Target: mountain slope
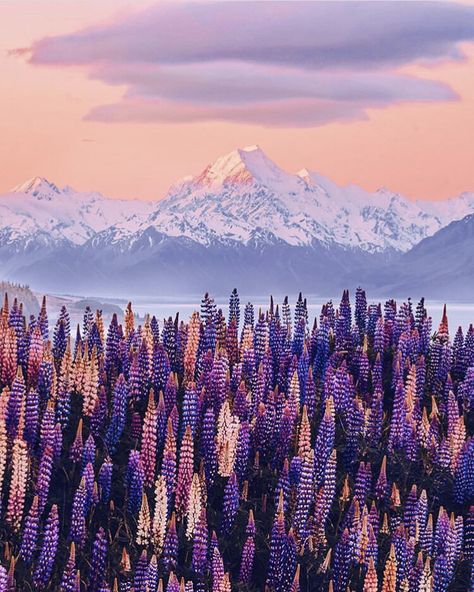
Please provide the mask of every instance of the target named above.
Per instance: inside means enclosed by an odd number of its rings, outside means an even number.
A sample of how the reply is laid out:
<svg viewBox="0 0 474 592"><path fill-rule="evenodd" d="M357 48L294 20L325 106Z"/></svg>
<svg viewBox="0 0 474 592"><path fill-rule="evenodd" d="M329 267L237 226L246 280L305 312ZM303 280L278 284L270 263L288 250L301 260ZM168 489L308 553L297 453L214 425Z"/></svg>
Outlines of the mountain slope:
<svg viewBox="0 0 474 592"><path fill-rule="evenodd" d="M411 250L403 255L393 264L378 271L376 275L367 278L368 282L372 284L374 290L379 292L399 294L426 294L433 298L444 298L448 296L457 300L472 300L474 293L474 259L472 255L474 251L474 214L470 214L461 220L454 221L430 237L423 240Z"/></svg>

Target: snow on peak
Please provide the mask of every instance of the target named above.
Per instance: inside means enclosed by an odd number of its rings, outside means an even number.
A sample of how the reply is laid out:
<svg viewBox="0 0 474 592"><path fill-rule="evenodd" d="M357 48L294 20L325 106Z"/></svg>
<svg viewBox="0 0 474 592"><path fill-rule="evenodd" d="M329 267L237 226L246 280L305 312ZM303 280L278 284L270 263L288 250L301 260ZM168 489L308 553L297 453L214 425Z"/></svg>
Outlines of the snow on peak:
<svg viewBox="0 0 474 592"><path fill-rule="evenodd" d="M196 187L216 190L227 185L240 185L244 186L256 184L271 186L284 183L291 176L278 167L257 145L253 145L238 149L218 158L211 164L206 167L203 172L193 179L191 184Z"/></svg>
<svg viewBox="0 0 474 592"><path fill-rule="evenodd" d="M17 186L12 189L12 193L20 193L31 194L37 197L50 197L55 194L60 195L62 192L55 184L42 177L36 176Z"/></svg>

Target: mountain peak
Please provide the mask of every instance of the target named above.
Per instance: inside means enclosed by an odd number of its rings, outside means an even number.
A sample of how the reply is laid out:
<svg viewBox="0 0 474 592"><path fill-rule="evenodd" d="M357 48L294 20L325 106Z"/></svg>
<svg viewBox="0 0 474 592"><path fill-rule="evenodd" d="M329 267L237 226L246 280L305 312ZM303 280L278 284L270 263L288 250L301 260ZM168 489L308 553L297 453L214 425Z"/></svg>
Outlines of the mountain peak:
<svg viewBox="0 0 474 592"><path fill-rule="evenodd" d="M215 189L218 189L225 185L233 184L236 185L250 185L255 183L267 185L271 185L275 183L280 183L290 176L271 161L258 145L253 145L237 149L225 155L218 158L211 164L207 166L201 174L194 178L193 183L199 186Z"/></svg>
<svg viewBox="0 0 474 592"><path fill-rule="evenodd" d="M15 186L12 190L13 193L22 193L31 194L37 197L51 197L55 194L60 195L62 192L55 184L42 177L36 176L19 185Z"/></svg>

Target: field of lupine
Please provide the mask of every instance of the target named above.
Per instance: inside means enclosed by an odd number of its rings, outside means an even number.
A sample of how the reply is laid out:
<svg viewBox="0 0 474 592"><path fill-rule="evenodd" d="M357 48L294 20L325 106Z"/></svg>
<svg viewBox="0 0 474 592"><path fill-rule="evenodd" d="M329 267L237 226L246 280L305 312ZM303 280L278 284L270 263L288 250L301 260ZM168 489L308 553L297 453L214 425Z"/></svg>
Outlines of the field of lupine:
<svg viewBox="0 0 474 592"><path fill-rule="evenodd" d="M328 301L315 321L308 319L306 303L300 296L292 312L287 301L258 311L249 304L241 307L237 291L232 292L226 317L207 294L199 310L186 320L146 318L140 326L130 304L123 319L114 318L106 329L100 311L85 310L83 323L73 338L66 308L50 329L45 302L37 317L24 318L21 303L4 301L0 314L0 592L18 590L174 592L297 591L434 592L474 590L474 329L458 329L451 340L446 315L435 330L421 300L415 307L411 302L368 305L364 291L358 288L352 304L346 291L338 307Z"/></svg>

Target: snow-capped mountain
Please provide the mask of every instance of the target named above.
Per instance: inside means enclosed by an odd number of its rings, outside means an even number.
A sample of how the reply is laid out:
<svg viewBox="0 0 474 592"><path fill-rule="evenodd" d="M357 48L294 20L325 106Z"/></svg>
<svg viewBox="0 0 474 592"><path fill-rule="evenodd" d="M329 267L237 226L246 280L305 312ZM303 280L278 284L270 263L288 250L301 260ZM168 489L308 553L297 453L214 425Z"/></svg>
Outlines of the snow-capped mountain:
<svg viewBox="0 0 474 592"><path fill-rule="evenodd" d="M150 226L171 237L185 237L207 246L219 243L279 240L294 246L310 246L315 243L380 253L391 251L406 252L421 240L452 221L474 212L474 194L465 193L457 198L438 202L420 201L414 202L384 188L372 194L355 185L342 187L320 174L305 169L293 174L284 171L268 158L258 146L250 146L220 157L195 177L187 177L173 185L165 198L160 201L125 200L109 199L96 192L78 192L69 187L61 188L41 177L36 177L16 187L9 193L0 196L0 234L4 241L30 241L40 235L54 241L66 240L78 246L100 233L112 242L135 241Z"/></svg>
<svg viewBox="0 0 474 592"><path fill-rule="evenodd" d="M296 173L287 173L271 161L258 146L250 146L220 157L198 174L175 183L162 201L120 200L107 198L96 192L78 192L69 187L60 187L38 176L0 196L0 277L31 284L38 289L50 291L78 291L100 294L111 293L160 294L233 288L237 277L243 289L257 295L264 281L267 290L286 290L290 284L315 293L323 287L328 291L351 285L351 279L371 284L373 277L389 285L397 273L402 278L403 265L415 266L410 254L452 222L474 212L474 194L465 193L457 198L439 202L411 201L385 188L372 193L354 185L342 187L318 173L304 169Z"/></svg>
<svg viewBox="0 0 474 592"><path fill-rule="evenodd" d="M427 211L421 202L416 203L385 189L370 193L356 186L341 187L319 174L305 169L296 174L287 173L270 160L258 146L236 150L218 159L197 176L185 178L173 186L164 200L160 201L143 226L153 225L159 230L173 236L186 236L203 244L231 240L246 243L254 238L256 234L269 233L291 245L310 245L317 241L329 245L336 244L351 248L358 248L370 252L382 252L387 250L406 251L421 240L437 231L443 224L440 217ZM471 207L474 212L474 199Z"/></svg>
<svg viewBox="0 0 474 592"><path fill-rule="evenodd" d="M74 244L82 244L97 233L112 226L120 227L130 232L136 231L153 208L153 203L139 200L119 200L106 198L99 193L93 192L77 192L70 187L60 188L42 177L36 177L16 187L10 192L0 196L0 235L11 242L22 242L35 240L36 237L47 235L51 241L67 240Z"/></svg>

